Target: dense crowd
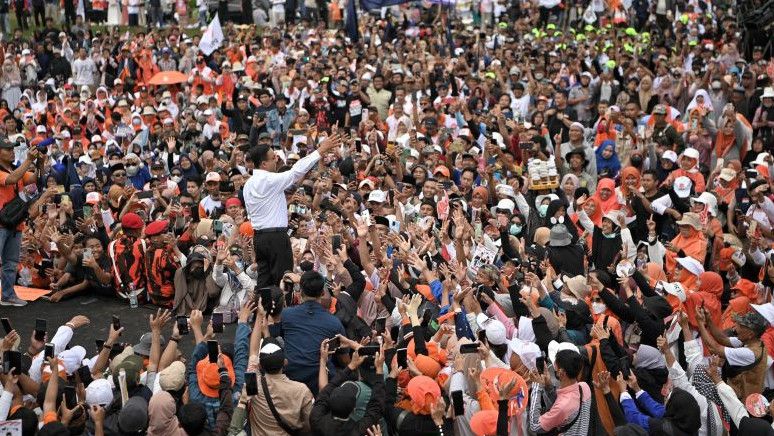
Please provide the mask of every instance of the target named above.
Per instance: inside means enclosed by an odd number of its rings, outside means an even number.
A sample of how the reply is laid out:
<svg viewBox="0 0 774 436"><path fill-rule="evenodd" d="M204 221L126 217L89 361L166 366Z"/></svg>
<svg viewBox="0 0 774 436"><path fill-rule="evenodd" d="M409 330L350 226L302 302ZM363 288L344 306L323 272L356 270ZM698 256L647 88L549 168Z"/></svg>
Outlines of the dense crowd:
<svg viewBox="0 0 774 436"><path fill-rule="evenodd" d="M191 13L178 1L175 16L164 15L152 0L146 13L135 1L86 5L112 12L102 19L76 14L78 3L65 0L65 23L35 0L35 30L7 32L0 43L0 248L3 328L0 419L12 435L372 435L771 435L774 392L774 206L772 192L774 117L771 47L743 44L735 3L654 1L416 2L366 12L346 2L272 2L262 26L233 24L223 17L223 40L214 42L212 25L202 36L185 28L188 22L209 23L207 2ZM14 330L17 319L34 317L13 286L50 290L45 306L74 298L116 299L128 309L154 307L145 331L127 332L116 317L105 339L83 313L53 330L39 322L33 332ZM146 22L159 26L95 29L93 21L120 19L133 26ZM78 329L93 330L99 348L71 342ZM192 339L192 353L178 347ZM0 24L7 31L8 6Z"/></svg>

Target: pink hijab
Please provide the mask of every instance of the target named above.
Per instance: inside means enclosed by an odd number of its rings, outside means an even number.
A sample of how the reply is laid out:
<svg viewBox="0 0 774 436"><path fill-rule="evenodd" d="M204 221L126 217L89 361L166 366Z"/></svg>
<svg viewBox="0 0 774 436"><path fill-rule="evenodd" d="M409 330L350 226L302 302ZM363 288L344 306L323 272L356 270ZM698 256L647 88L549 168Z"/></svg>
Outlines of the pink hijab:
<svg viewBox="0 0 774 436"><path fill-rule="evenodd" d="M147 432L147 436L186 436L185 432L179 425L176 415L176 406L173 398L167 391L160 391L152 396L148 406L149 424Z"/></svg>

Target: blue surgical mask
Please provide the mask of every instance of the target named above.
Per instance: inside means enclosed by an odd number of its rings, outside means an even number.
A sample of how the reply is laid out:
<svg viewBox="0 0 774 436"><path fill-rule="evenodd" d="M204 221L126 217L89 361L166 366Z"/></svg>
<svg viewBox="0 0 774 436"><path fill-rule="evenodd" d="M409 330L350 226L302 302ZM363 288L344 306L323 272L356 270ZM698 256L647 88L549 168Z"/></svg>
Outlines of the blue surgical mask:
<svg viewBox="0 0 774 436"><path fill-rule="evenodd" d="M522 231L523 226L519 224L511 224L509 230L510 235L516 236L517 235Z"/></svg>
<svg viewBox="0 0 774 436"><path fill-rule="evenodd" d="M547 213L548 209L548 205L547 204L543 204L538 207L538 212L540 217L545 217Z"/></svg>

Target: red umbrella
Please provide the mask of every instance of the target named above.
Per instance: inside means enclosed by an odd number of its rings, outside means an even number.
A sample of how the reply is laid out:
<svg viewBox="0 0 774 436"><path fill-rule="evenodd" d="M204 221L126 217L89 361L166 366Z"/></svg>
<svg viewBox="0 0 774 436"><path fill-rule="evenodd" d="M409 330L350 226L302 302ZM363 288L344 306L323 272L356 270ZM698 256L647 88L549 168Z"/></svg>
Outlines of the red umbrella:
<svg viewBox="0 0 774 436"><path fill-rule="evenodd" d="M188 81L188 76L178 71L163 71L156 74L149 80L148 85L169 85L181 83Z"/></svg>

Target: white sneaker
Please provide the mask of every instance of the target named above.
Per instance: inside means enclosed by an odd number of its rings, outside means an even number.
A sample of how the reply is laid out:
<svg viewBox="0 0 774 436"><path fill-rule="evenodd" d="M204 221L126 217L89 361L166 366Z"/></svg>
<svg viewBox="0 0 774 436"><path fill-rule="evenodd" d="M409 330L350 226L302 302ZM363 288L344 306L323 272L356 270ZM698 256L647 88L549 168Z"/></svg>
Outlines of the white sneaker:
<svg viewBox="0 0 774 436"><path fill-rule="evenodd" d="M17 297L13 297L6 300L4 300L0 301L0 305L5 306L9 306L22 307L27 305L27 302Z"/></svg>

